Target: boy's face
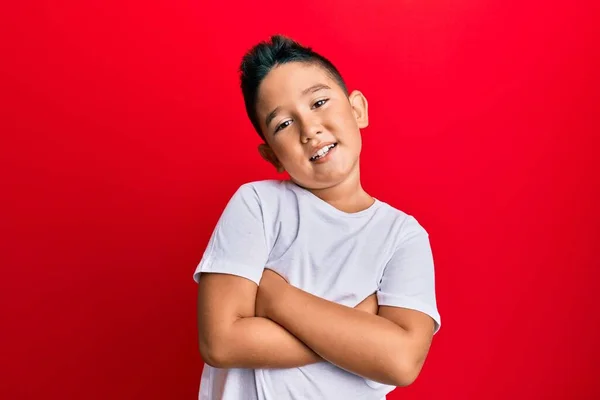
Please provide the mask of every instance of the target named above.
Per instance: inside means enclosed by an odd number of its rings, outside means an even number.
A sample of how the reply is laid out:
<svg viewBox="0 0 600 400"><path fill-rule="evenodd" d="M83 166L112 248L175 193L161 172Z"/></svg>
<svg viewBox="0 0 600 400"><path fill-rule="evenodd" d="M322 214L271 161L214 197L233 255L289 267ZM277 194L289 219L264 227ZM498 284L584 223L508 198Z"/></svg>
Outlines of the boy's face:
<svg viewBox="0 0 600 400"><path fill-rule="evenodd" d="M361 92L355 91L348 97L326 70L317 65L293 62L280 65L271 70L260 85L257 104L257 116L267 143L259 147L261 155L280 170L286 170L294 182L308 189L324 189L337 185L350 176L357 176L358 162L361 149L361 140L360 129L368 126L367 103Z"/></svg>

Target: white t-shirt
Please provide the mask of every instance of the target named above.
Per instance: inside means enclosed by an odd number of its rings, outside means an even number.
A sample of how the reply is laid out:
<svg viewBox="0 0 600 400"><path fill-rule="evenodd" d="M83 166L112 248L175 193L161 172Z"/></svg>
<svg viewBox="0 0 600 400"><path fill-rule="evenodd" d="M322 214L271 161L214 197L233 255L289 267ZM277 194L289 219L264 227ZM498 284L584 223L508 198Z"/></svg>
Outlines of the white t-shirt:
<svg viewBox="0 0 600 400"><path fill-rule="evenodd" d="M352 308L376 291L379 305L394 306L418 310L431 316L435 322L435 333L439 330L441 320L436 305L433 260L427 231L412 217L377 199L368 209L355 213L347 213L337 209L306 190L289 181L270 180L249 183L241 186L228 203L212 235L206 250L194 274L194 278L198 283L200 273L225 273L240 276L259 284L265 265L274 270L287 279L290 284L314 295ZM201 380L199 400L252 400L343 399L380 400L395 388L350 373L328 362L322 362L290 369L218 369L205 364Z"/></svg>

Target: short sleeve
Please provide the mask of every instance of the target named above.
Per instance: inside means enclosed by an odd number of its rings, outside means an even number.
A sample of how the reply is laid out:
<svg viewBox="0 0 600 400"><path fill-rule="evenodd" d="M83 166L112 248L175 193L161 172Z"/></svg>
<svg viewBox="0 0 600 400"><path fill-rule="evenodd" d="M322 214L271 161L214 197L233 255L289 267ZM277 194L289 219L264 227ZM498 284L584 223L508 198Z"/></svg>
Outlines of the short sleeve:
<svg viewBox="0 0 600 400"><path fill-rule="evenodd" d="M199 283L200 273L222 273L240 276L259 284L269 254L266 243L264 226L260 201L257 193L253 186L248 183L239 188L229 201L218 222L212 234L204 254L193 275L194 280Z"/></svg>
<svg viewBox="0 0 600 400"><path fill-rule="evenodd" d="M402 237L398 246L384 270L377 294L379 305L392 306L413 309L429 315L435 322L434 335L440 329L441 319L437 309L435 290L434 263L428 233L417 221L414 217L408 216L402 227Z"/></svg>

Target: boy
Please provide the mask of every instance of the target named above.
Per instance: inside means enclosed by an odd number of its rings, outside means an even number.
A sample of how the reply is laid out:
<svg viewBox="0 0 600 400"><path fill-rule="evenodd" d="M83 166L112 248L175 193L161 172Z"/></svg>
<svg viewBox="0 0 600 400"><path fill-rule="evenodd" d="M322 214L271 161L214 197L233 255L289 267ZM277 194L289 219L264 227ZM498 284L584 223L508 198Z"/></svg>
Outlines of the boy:
<svg viewBox="0 0 600 400"><path fill-rule="evenodd" d="M260 154L280 172L287 171L290 181L261 181L242 185L230 200L220 219L194 275L199 284L198 301L199 348L206 365L202 375L199 398L203 400L362 399L381 400L397 386L407 386L415 380L424 362L433 336L441 326L435 298L433 261L427 233L414 218L370 196L361 186L359 163L362 129L368 126L367 100L358 90L349 94L337 69L325 58L285 37L273 36L270 42L261 42L245 55L241 65L241 85L248 116L264 142L259 147Z"/></svg>

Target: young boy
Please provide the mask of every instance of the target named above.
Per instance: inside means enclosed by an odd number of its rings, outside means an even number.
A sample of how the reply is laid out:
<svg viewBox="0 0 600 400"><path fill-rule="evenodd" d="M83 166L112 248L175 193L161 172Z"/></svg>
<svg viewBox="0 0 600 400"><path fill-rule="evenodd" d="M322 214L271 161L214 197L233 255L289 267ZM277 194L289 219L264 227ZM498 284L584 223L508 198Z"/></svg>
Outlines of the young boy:
<svg viewBox="0 0 600 400"><path fill-rule="evenodd" d="M273 36L270 42L261 42L245 55L241 65L241 85L248 116L264 142L259 147L260 154L279 171L288 171L290 181L260 181L242 185L227 204L193 277L199 283L198 302L199 348L206 365L202 375L199 398L203 400L363 399L381 400L395 387L410 385L419 374L440 321L435 298L433 261L427 232L414 218L371 196L362 189L360 178L361 129L368 126L367 100L360 91L348 92L339 72L327 59L285 37Z"/></svg>

